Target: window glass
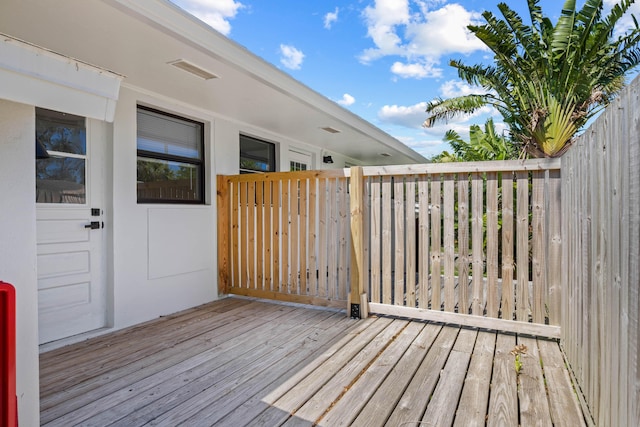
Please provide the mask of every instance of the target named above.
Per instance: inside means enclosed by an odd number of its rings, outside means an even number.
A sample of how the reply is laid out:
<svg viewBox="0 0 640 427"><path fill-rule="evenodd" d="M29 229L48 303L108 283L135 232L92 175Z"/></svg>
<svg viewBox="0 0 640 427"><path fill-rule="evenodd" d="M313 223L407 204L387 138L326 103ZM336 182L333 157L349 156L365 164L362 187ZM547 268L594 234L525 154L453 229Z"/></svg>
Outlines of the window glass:
<svg viewBox="0 0 640 427"><path fill-rule="evenodd" d="M248 136L240 135L240 173L265 172L272 172L276 170L275 153L275 144L253 138Z"/></svg>
<svg viewBox="0 0 640 427"><path fill-rule="evenodd" d="M86 204L86 119L82 117L40 108L36 108L36 133L35 137L38 143L47 150L49 158L36 160L36 203Z"/></svg>
<svg viewBox="0 0 640 427"><path fill-rule="evenodd" d="M290 171L306 171L307 169L307 164L300 162L295 161L291 161L290 164Z"/></svg>
<svg viewBox="0 0 640 427"><path fill-rule="evenodd" d="M139 203L204 203L204 169L203 165L204 137L204 124L142 107L138 107L137 118L137 146L138 150L137 165L137 198Z"/></svg>
<svg viewBox="0 0 640 427"><path fill-rule="evenodd" d="M202 123L190 122L169 116L164 115L151 111L139 109L137 118L138 130L137 135L138 139L137 142L138 150L164 154L193 159L199 159L202 155Z"/></svg>

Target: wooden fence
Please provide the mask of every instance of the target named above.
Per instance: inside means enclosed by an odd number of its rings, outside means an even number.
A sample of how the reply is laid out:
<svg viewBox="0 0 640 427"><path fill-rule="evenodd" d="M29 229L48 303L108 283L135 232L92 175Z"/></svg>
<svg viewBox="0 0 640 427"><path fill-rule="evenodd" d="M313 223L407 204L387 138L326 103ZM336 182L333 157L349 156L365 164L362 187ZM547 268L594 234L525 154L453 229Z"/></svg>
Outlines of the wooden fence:
<svg viewBox="0 0 640 427"><path fill-rule="evenodd" d="M350 235L348 188L348 174L342 170L329 171L309 171L290 173L250 174L218 178L218 194L219 244L219 265L221 292L345 308L349 289Z"/></svg>
<svg viewBox="0 0 640 427"><path fill-rule="evenodd" d="M640 367L639 348L640 226L640 80L636 80L598 119L562 158L563 184L563 253L564 265L561 334L561 344L574 375L585 412L591 414L591 424L602 426L640 426Z"/></svg>
<svg viewBox="0 0 640 427"><path fill-rule="evenodd" d="M363 167L366 191L365 200L365 270L368 274L364 288L370 298L370 312L401 315L485 327L555 336L559 335L559 328L536 326L541 325L559 325L560 289L560 162L552 160L437 164L394 167Z"/></svg>
<svg viewBox="0 0 640 427"><path fill-rule="evenodd" d="M362 294L368 297L370 311L382 314L394 314L559 337L559 323L560 291L560 162L556 160L493 162L356 168L341 170L230 176L218 178L220 283L222 292L344 307L348 297L357 302Z"/></svg>

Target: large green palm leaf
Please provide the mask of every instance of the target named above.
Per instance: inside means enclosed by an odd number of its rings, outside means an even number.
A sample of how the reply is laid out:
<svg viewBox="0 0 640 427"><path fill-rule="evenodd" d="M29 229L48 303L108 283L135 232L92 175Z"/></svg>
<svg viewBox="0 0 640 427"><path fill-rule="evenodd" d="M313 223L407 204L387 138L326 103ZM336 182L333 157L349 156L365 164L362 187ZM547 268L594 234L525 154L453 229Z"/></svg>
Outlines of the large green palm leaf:
<svg viewBox="0 0 640 427"><path fill-rule="evenodd" d="M603 0L586 0L581 9L577 10L575 0L566 0L557 23L553 25L550 19L544 16L537 0L528 0L530 24L525 24L520 16L505 3L497 5L502 17L498 18L490 12L484 12L485 25L468 27L494 54L494 64L466 65L459 61L451 61L451 65L457 69L460 78L470 84L484 88L487 92L482 95L470 95L446 100L436 99L428 104L426 125L448 120L459 114L469 114L486 105L497 108L510 128L514 141L534 156L558 156L565 150L575 134L588 120L615 97L623 87L625 75L640 63L640 29L637 25L619 38L613 38L616 25L635 1L622 0L603 18Z"/></svg>

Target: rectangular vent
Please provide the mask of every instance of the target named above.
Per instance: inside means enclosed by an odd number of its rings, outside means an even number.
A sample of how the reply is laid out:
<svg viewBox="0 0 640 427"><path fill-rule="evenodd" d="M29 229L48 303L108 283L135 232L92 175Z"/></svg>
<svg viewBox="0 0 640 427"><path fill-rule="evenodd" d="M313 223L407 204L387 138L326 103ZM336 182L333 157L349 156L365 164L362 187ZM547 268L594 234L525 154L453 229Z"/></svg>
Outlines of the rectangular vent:
<svg viewBox="0 0 640 427"><path fill-rule="evenodd" d="M182 70L190 73L205 80L209 80L211 79L218 78L218 76L192 63L182 59L174 61L168 63Z"/></svg>
<svg viewBox="0 0 640 427"><path fill-rule="evenodd" d="M342 132L341 131L337 129L330 127L322 127L321 129L328 132L333 134L338 133Z"/></svg>

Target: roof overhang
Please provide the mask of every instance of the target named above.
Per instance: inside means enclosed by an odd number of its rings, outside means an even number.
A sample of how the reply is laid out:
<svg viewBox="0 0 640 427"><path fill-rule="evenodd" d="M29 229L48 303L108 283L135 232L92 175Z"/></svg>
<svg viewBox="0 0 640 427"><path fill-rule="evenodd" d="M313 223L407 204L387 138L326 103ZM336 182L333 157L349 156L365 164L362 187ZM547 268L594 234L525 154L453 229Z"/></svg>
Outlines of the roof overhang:
<svg viewBox="0 0 640 427"><path fill-rule="evenodd" d="M0 16L0 31L70 58L76 58L81 64L95 64L96 69L113 71L126 77L123 84L161 95L209 112L213 115L274 134L336 152L372 165L425 162L423 157L380 129L301 83L166 0L58 0L52 3L33 0L3 0L3 12ZM212 75L212 78L204 78L184 69L192 66ZM175 61L183 61L186 66L178 68ZM337 129L337 133L328 132L322 128Z"/></svg>
<svg viewBox="0 0 640 427"><path fill-rule="evenodd" d="M71 113L107 121L113 121L120 86L123 76L56 53L0 33L0 94L0 98L22 103L41 106L46 108L62 110Z"/></svg>

